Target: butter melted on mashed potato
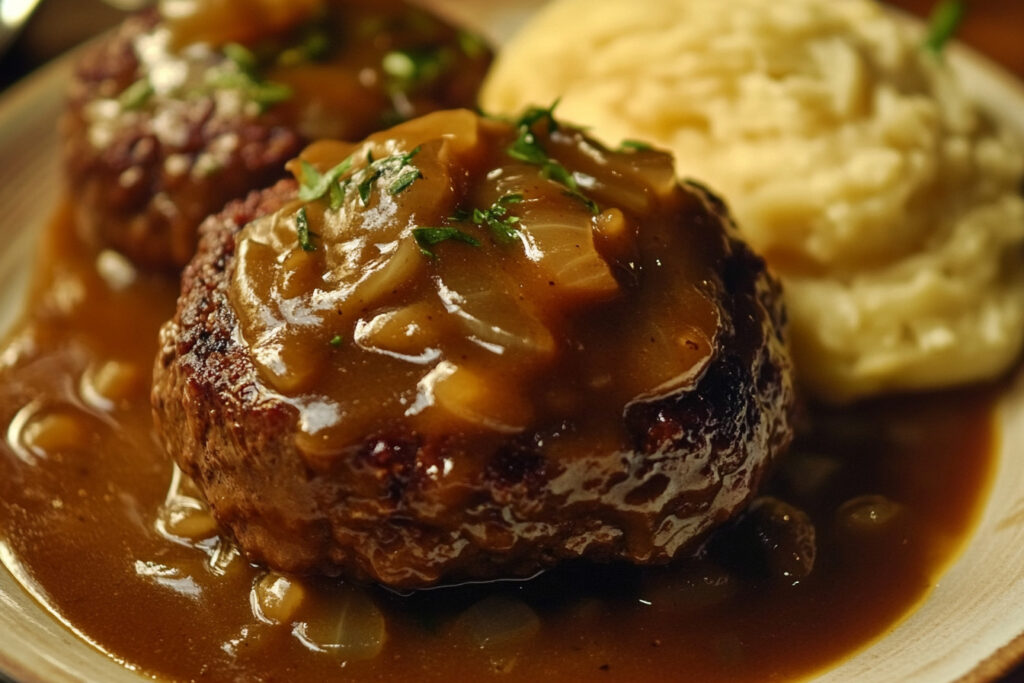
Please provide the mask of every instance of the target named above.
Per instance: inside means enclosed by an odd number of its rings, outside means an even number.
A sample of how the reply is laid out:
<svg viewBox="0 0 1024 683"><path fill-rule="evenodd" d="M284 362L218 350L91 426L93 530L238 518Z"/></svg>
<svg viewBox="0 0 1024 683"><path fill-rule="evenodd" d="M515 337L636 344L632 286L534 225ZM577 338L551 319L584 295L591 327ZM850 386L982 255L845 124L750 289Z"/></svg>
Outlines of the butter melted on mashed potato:
<svg viewBox="0 0 1024 683"><path fill-rule="evenodd" d="M938 58L921 49L922 31L863 0L562 0L547 7L507 46L484 91L483 104L487 111L515 113L528 104L560 100L559 116L584 125L613 146L623 139L646 139L673 149L680 175L701 179L725 196L746 236L785 281L796 365L806 386L823 399L842 401L886 391L939 387L996 376L1015 361L1024 338L1024 205L1020 195L1024 155L1017 144L978 113Z"/></svg>

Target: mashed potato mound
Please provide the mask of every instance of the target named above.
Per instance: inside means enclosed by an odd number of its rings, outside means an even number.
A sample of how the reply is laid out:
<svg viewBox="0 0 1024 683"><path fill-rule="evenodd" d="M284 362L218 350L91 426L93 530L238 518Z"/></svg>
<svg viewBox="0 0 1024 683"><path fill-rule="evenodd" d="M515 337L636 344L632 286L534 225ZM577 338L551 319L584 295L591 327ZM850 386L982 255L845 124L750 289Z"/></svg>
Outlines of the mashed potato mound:
<svg viewBox="0 0 1024 683"><path fill-rule="evenodd" d="M483 106L489 112L515 113L528 104L547 104L560 97L559 116L584 125L613 146L623 139L649 140L674 150L680 176L699 178L725 196L748 240L762 253L785 283L796 366L806 387L825 400L844 401L886 391L931 388L994 377L1014 363L1024 340L1024 207L1020 193L1024 155L1016 143L988 121L964 95L940 59L922 49L922 31L865 0L561 0L548 6L506 47L484 91Z"/></svg>

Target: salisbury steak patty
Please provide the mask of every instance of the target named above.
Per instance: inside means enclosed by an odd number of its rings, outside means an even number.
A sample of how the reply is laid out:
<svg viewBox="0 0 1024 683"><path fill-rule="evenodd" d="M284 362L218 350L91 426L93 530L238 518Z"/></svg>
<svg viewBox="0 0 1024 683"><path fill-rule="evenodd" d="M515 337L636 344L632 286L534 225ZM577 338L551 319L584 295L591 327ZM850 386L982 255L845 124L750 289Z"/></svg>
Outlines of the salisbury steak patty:
<svg viewBox="0 0 1024 683"><path fill-rule="evenodd" d="M472 105L491 56L484 44L401 0L304 0L286 3L279 0L222 0L195 4L191 14L162 20L156 10L130 19L81 58L69 90L68 109L62 124L65 166L79 226L91 241L114 247L144 265L181 267L193 256L198 223L231 201L284 176L284 165L309 140L327 136L355 140L407 118L443 108Z"/></svg>
<svg viewBox="0 0 1024 683"><path fill-rule="evenodd" d="M522 576L570 557L661 564L687 551L747 503L771 460L790 440L791 383L778 290L761 261L736 239L723 205L697 185L676 183L669 155L647 150L612 152L555 121L548 110L532 110L516 123L485 120L465 111L437 113L375 135L362 144L316 143L292 167L298 178L234 204L204 224L199 252L186 269L177 314L162 330L153 394L156 421L168 451L205 494L216 517L252 558L283 570L341 574L405 588L475 578Z"/></svg>

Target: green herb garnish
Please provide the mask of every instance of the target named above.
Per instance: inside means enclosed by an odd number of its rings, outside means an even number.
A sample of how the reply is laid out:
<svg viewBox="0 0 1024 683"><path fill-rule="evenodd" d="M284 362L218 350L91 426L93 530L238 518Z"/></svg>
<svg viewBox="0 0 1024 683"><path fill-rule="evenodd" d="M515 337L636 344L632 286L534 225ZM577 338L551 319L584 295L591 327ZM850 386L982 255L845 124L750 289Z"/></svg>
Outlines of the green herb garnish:
<svg viewBox="0 0 1024 683"><path fill-rule="evenodd" d="M431 248L439 243L450 240L458 241L476 247L480 247L480 242L472 236L454 227L422 227L411 230L422 254L429 258L436 258L436 255Z"/></svg>
<svg viewBox="0 0 1024 683"><path fill-rule="evenodd" d="M488 209L474 209L471 215L472 223L482 227L487 227L498 242L507 244L515 240L517 235L517 229L516 225L519 221L518 217L508 215L508 205L522 202L524 197L520 194L507 194L497 200Z"/></svg>
<svg viewBox="0 0 1024 683"><path fill-rule="evenodd" d="M391 80L391 89L403 92L435 80L451 65L452 57L449 50L443 48L416 50L396 50L386 53L382 59L381 66L383 71Z"/></svg>
<svg viewBox="0 0 1024 683"><path fill-rule="evenodd" d="M221 72L209 79L208 84L214 88L230 89L239 90L246 99L257 104L262 112L274 105L289 100L293 95L293 91L286 85L278 83L263 81L249 73L242 71L235 72Z"/></svg>
<svg viewBox="0 0 1024 683"><path fill-rule="evenodd" d="M574 176L558 161L548 156L547 152L537 139L533 129L536 124L546 121L548 134L558 130L558 124L554 116L554 111L560 101L556 100L549 108L534 107L527 110L516 123L518 134L517 138L507 149L508 155L514 159L541 167L541 176L567 187L566 195L582 202L595 215L601 212L598 205L582 193Z"/></svg>
<svg viewBox="0 0 1024 683"><path fill-rule="evenodd" d="M423 177L421 171L417 168L411 168L396 179L389 188L388 192L393 196L399 194L412 185L413 182Z"/></svg>
<svg viewBox="0 0 1024 683"><path fill-rule="evenodd" d="M302 207L298 211L296 215L296 222L297 236L299 245L303 251L310 252L315 251L316 248L312 241L312 237L316 235L310 230L306 208Z"/></svg>
<svg viewBox="0 0 1024 683"><path fill-rule="evenodd" d="M235 64L240 71L251 76L255 76L258 66L258 60L253 52L243 45L236 43L230 43L223 46L222 50L225 56Z"/></svg>
<svg viewBox="0 0 1024 683"><path fill-rule="evenodd" d="M929 27L924 43L925 48L935 54L941 54L948 42L954 37L964 18L966 11L966 4L961 0L941 0L932 11L929 21Z"/></svg>
<svg viewBox="0 0 1024 683"><path fill-rule="evenodd" d="M373 159L372 152L368 152L367 159L368 165L356 174L354 180L358 177L358 190L360 198L364 206L368 204L374 183L388 172L399 174L397 179L389 186L388 192L392 195L396 195L408 188L416 180L422 177L422 173L415 167L411 165L411 161L421 151L419 146L406 154L397 154L378 160ZM403 169L408 169L403 173Z"/></svg>
<svg viewBox="0 0 1024 683"><path fill-rule="evenodd" d="M651 145L645 142L629 139L621 141L618 151L623 152L648 151L652 149Z"/></svg>
<svg viewBox="0 0 1024 683"><path fill-rule="evenodd" d="M329 205L332 210L337 210L344 203L345 193L349 185L355 184L361 203L365 206L369 204L375 182L387 174L398 175L388 188L388 193L393 196L398 194L409 188L416 180L423 177L422 172L410 163L422 148L418 147L406 154L397 154L378 160L374 159L371 149L367 151L366 159L367 165L354 173L341 184L342 178L351 172L355 155L351 155L327 172L322 174L314 167L306 161L300 161L300 180L299 199L304 202L311 202L329 195Z"/></svg>
<svg viewBox="0 0 1024 683"><path fill-rule="evenodd" d="M122 109L130 111L139 109L145 105L154 93L154 88L148 78L143 78L136 81L126 88L118 97L118 101Z"/></svg>
<svg viewBox="0 0 1024 683"><path fill-rule="evenodd" d="M331 191L332 186L337 185L339 179L344 175L349 172L353 164L353 157L349 156L326 173L322 174L314 167L304 160L300 162L302 179L299 191L299 199L307 203L321 198ZM332 206L336 197L332 195Z"/></svg>
<svg viewBox="0 0 1024 683"><path fill-rule="evenodd" d="M335 211L341 208L341 207L344 202L345 193L342 187L339 183L335 182L330 185L329 193L329 205L330 209Z"/></svg>
<svg viewBox="0 0 1024 683"><path fill-rule="evenodd" d="M550 160L542 166L541 174L543 178L553 180L565 186L567 189L564 194L582 203L595 215L599 214L600 210L596 202L582 194L574 177L560 163Z"/></svg>
<svg viewBox="0 0 1024 683"><path fill-rule="evenodd" d="M288 86L283 84L270 82L258 82L245 89L246 96L252 101L259 105L261 111L265 111L274 105L287 101L293 96L293 90Z"/></svg>
<svg viewBox="0 0 1024 683"><path fill-rule="evenodd" d="M311 61L318 61L327 56L331 48L331 43L327 34L321 29L316 29L309 32L299 44L284 50L279 54L276 60L278 65L289 67L299 65Z"/></svg>
<svg viewBox="0 0 1024 683"><path fill-rule="evenodd" d="M475 59L484 56L488 51L488 46L486 41L480 36L474 33L464 30L460 30L457 37L460 48L465 55L472 59Z"/></svg>
<svg viewBox="0 0 1024 683"><path fill-rule="evenodd" d="M283 84L263 80L260 71L260 60L249 48L237 43L229 43L222 48L223 55L236 67L234 71L214 70L207 78L207 85L214 88L233 89L241 91L245 98L257 104L262 112L274 105L287 100L293 96L291 88Z"/></svg>
<svg viewBox="0 0 1024 683"><path fill-rule="evenodd" d="M382 68L385 73L393 78L401 80L409 80L413 79L416 73L417 69L416 63L409 53L402 51L392 51L384 55L381 64Z"/></svg>
<svg viewBox="0 0 1024 683"><path fill-rule="evenodd" d="M341 346L343 342L343 338L339 335L334 335L329 342L330 346L337 348Z"/></svg>
<svg viewBox="0 0 1024 683"><path fill-rule="evenodd" d="M383 173L383 169L379 168L372 168L372 165L367 167L368 174L364 174L365 178L357 184L358 193L363 206L367 206L371 197L373 184Z"/></svg>
<svg viewBox="0 0 1024 683"><path fill-rule="evenodd" d="M540 121L546 120L548 125L548 133L554 132L559 128L554 116L554 111L560 100L556 100L549 108L534 107L527 109L517 122L518 137L508 149L507 152L512 158L535 165L543 165L550 160L546 152L537 140L532 127Z"/></svg>

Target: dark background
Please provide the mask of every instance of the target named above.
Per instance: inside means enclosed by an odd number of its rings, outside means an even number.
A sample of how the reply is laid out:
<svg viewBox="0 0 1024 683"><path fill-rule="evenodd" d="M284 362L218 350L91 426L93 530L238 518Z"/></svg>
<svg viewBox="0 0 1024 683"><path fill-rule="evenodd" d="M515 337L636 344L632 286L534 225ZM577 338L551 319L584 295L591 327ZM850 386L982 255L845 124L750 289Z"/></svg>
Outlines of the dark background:
<svg viewBox="0 0 1024 683"><path fill-rule="evenodd" d="M98 0L45 0L6 54L0 57L0 93L36 68L119 21L125 14ZM958 35L960 39L987 55L1024 79L1024 0L970 0L967 17ZM935 0L889 0L890 4L925 17ZM1002 683L1024 683L1024 665L1003 678ZM492 0L464 0L468 3L490 2ZM8 680L0 673L0 681Z"/></svg>

